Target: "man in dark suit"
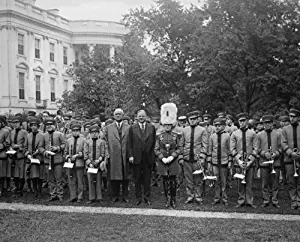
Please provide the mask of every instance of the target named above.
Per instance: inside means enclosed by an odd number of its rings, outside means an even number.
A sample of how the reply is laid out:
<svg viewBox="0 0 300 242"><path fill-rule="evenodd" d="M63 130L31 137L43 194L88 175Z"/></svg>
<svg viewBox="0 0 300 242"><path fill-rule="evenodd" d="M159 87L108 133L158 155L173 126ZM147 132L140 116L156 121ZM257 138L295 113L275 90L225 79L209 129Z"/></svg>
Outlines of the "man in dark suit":
<svg viewBox="0 0 300 242"><path fill-rule="evenodd" d="M137 112L137 120L138 122L131 126L129 130L128 143L128 150L129 162L133 165L133 169L135 180L135 189L137 202L136 203L138 206L142 201L142 188L143 186L144 200L148 205L151 205L149 198L150 194L151 172L155 157L154 156L154 150L156 138L156 134L155 127L150 123L146 122L146 113L143 109Z"/></svg>

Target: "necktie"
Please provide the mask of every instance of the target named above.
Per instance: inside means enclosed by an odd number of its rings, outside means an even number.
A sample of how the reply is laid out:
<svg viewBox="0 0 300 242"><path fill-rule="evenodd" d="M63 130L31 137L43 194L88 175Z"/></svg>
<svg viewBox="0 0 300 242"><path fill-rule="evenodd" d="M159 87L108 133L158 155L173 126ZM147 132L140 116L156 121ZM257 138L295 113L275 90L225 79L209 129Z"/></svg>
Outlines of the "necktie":
<svg viewBox="0 0 300 242"><path fill-rule="evenodd" d="M297 129L298 123L292 125L293 129L293 138L294 148L297 148L298 150L297 135Z"/></svg>
<svg viewBox="0 0 300 242"><path fill-rule="evenodd" d="M267 133L268 146L268 150L271 146L271 130L268 130Z"/></svg>
<svg viewBox="0 0 300 242"><path fill-rule="evenodd" d="M189 154L190 158L190 162L194 162L194 140L195 126L191 126L191 133L190 146L190 150Z"/></svg>
<svg viewBox="0 0 300 242"><path fill-rule="evenodd" d="M36 141L36 137L37 133L38 132L33 133L32 146L32 153L34 153L36 149L35 145Z"/></svg>
<svg viewBox="0 0 300 242"><path fill-rule="evenodd" d="M220 133L222 132L218 133L218 141L217 154L218 164L220 167L221 161L221 137L222 133Z"/></svg>
<svg viewBox="0 0 300 242"><path fill-rule="evenodd" d="M19 134L20 129L16 129L15 132L14 140L14 144L17 144L18 132Z"/></svg>
<svg viewBox="0 0 300 242"><path fill-rule="evenodd" d="M77 149L76 151L77 145L77 143L78 137L74 137L74 143L73 150L73 154L71 155L76 155Z"/></svg>
<svg viewBox="0 0 300 242"><path fill-rule="evenodd" d="M96 159L96 143L97 139L94 138L93 141L93 148L92 155L94 162Z"/></svg>
<svg viewBox="0 0 300 242"><path fill-rule="evenodd" d="M245 161L247 155L246 142L246 133L247 129L242 129L242 145L243 159Z"/></svg>

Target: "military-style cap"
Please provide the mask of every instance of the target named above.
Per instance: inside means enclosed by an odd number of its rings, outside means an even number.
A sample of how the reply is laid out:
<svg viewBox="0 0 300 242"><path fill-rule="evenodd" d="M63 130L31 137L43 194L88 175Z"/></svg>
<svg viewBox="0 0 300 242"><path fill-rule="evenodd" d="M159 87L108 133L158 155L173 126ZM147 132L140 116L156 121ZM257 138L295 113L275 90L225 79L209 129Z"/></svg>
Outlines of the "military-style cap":
<svg viewBox="0 0 300 242"><path fill-rule="evenodd" d="M72 131L77 130L81 130L81 125L79 123L75 123L71 125L71 129Z"/></svg>
<svg viewBox="0 0 300 242"><path fill-rule="evenodd" d="M274 120L274 116L270 115L265 115L262 117L262 121L265 122L273 122Z"/></svg>
<svg viewBox="0 0 300 242"><path fill-rule="evenodd" d="M90 118L88 115L83 115L82 118L86 120Z"/></svg>
<svg viewBox="0 0 300 242"><path fill-rule="evenodd" d="M106 126L114 122L113 119L109 119L105 121L105 124Z"/></svg>
<svg viewBox="0 0 300 242"><path fill-rule="evenodd" d="M50 115L50 113L46 110L41 113L46 113L46 114Z"/></svg>
<svg viewBox="0 0 300 242"><path fill-rule="evenodd" d="M232 120L233 122L234 118L233 115L229 114L228 115L227 113L226 118Z"/></svg>
<svg viewBox="0 0 300 242"><path fill-rule="evenodd" d="M264 122L262 118L258 118L256 119L255 120L255 124L258 125L259 124L263 124L263 122Z"/></svg>
<svg viewBox="0 0 300 242"><path fill-rule="evenodd" d="M100 115L95 115L94 114L93 119L98 119L96 118L100 119Z"/></svg>
<svg viewBox="0 0 300 242"><path fill-rule="evenodd" d="M99 132L100 131L100 127L98 125L94 125L90 127L89 130L91 132Z"/></svg>
<svg viewBox="0 0 300 242"><path fill-rule="evenodd" d="M27 115L30 116L35 116L36 114L36 112L32 110L28 111Z"/></svg>
<svg viewBox="0 0 300 242"><path fill-rule="evenodd" d="M122 120L125 120L130 121L130 117L128 116L124 116Z"/></svg>
<svg viewBox="0 0 300 242"><path fill-rule="evenodd" d="M40 119L38 117L34 116L33 116L29 119L28 123L29 121L29 125L35 124L39 125L40 123Z"/></svg>
<svg viewBox="0 0 300 242"><path fill-rule="evenodd" d="M13 123L22 122L23 121L22 117L18 115L19 116L16 116L12 117L12 121Z"/></svg>
<svg viewBox="0 0 300 242"><path fill-rule="evenodd" d="M179 116L178 119L180 121L186 121L187 119L187 117L185 116Z"/></svg>
<svg viewBox="0 0 300 242"><path fill-rule="evenodd" d="M215 119L213 123L215 124L213 125L226 125L226 120L223 118L219 118Z"/></svg>
<svg viewBox="0 0 300 242"><path fill-rule="evenodd" d="M73 117L71 116L73 115L68 114L64 115L64 120L68 121L69 120Z"/></svg>
<svg viewBox="0 0 300 242"><path fill-rule="evenodd" d="M203 118L207 118L211 119L211 115L207 113L206 112L203 116Z"/></svg>
<svg viewBox="0 0 300 242"><path fill-rule="evenodd" d="M55 123L56 123L54 119L50 118L46 118L44 122L45 125L55 125Z"/></svg>
<svg viewBox="0 0 300 242"><path fill-rule="evenodd" d="M85 122L83 126L85 128L90 127L91 126L91 122Z"/></svg>
<svg viewBox="0 0 300 242"><path fill-rule="evenodd" d="M220 112L217 114L218 118L226 118L226 116L225 112Z"/></svg>
<svg viewBox="0 0 300 242"><path fill-rule="evenodd" d="M291 116L298 116L296 117L300 116L300 111L294 108L291 108L289 114Z"/></svg>
<svg viewBox="0 0 300 242"><path fill-rule="evenodd" d="M50 118L54 119L56 116L56 115L51 113L50 115L49 113L49 118Z"/></svg>
<svg viewBox="0 0 300 242"><path fill-rule="evenodd" d="M290 121L289 117L287 116L280 116L279 119L280 122L286 122Z"/></svg>
<svg viewBox="0 0 300 242"><path fill-rule="evenodd" d="M81 116L80 115L76 115L75 118L75 120L81 120Z"/></svg>
<svg viewBox="0 0 300 242"><path fill-rule="evenodd" d="M160 117L159 116L156 116L152 117L152 122L157 123L161 122L160 121Z"/></svg>
<svg viewBox="0 0 300 242"><path fill-rule="evenodd" d="M199 112L198 111L195 111L187 113L187 117L190 118L198 118L199 116Z"/></svg>
<svg viewBox="0 0 300 242"><path fill-rule="evenodd" d="M6 119L7 118L3 115L0 115L0 122L5 123Z"/></svg>
<svg viewBox="0 0 300 242"><path fill-rule="evenodd" d="M243 112L245 113L240 113L237 115L237 119L239 120L244 119L248 119L249 117L248 113L247 113Z"/></svg>

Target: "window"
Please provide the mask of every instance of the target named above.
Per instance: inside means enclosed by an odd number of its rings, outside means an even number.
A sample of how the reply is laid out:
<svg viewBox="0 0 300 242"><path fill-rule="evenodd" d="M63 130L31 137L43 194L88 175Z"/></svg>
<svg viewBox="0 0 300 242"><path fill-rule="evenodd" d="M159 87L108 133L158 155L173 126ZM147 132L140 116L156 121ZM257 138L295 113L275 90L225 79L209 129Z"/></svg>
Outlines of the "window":
<svg viewBox="0 0 300 242"><path fill-rule="evenodd" d="M24 55L24 35L22 34L18 34L18 54L20 55Z"/></svg>
<svg viewBox="0 0 300 242"><path fill-rule="evenodd" d="M37 75L36 78L36 101L41 101L41 76Z"/></svg>
<svg viewBox="0 0 300 242"><path fill-rule="evenodd" d="M68 59L67 55L68 49L67 47L63 47L63 64L66 65L68 64Z"/></svg>
<svg viewBox="0 0 300 242"><path fill-rule="evenodd" d="M68 80L64 80L64 90L67 91L68 91Z"/></svg>
<svg viewBox="0 0 300 242"><path fill-rule="evenodd" d="M23 73L19 72L19 99L25 99L25 73Z"/></svg>
<svg viewBox="0 0 300 242"><path fill-rule="evenodd" d="M55 48L55 44L54 43L50 43L50 61L53 62L54 62L54 58Z"/></svg>
<svg viewBox="0 0 300 242"><path fill-rule="evenodd" d="M35 39L35 58L40 59L40 39Z"/></svg>
<svg viewBox="0 0 300 242"><path fill-rule="evenodd" d="M55 78L50 78L50 82L51 96L51 102L55 102L56 98L55 100Z"/></svg>

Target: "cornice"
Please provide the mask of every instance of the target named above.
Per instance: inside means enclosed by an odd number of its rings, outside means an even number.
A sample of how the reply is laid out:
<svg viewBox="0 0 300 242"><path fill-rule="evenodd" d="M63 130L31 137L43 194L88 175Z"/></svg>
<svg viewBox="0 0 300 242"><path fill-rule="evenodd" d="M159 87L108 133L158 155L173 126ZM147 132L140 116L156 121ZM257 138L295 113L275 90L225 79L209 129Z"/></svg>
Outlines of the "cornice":
<svg viewBox="0 0 300 242"><path fill-rule="evenodd" d="M71 38L74 36L74 37L81 36L100 36L105 37L122 38L125 34L112 33L100 32L73 32L71 31L57 26L31 17L27 15L22 14L16 11L10 10L3 10L5 11L0 11L0 16L8 17L11 25L11 19L14 18L24 21L28 23L36 25L41 27L42 28L50 30L66 35Z"/></svg>

